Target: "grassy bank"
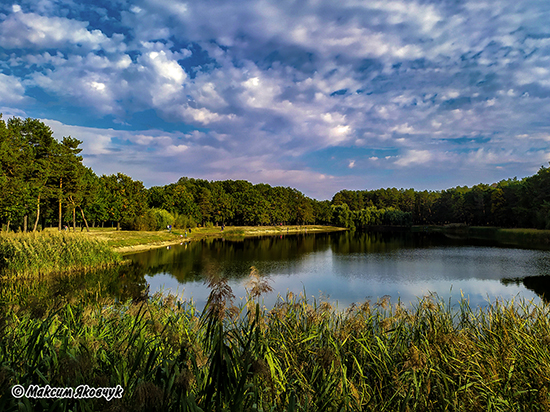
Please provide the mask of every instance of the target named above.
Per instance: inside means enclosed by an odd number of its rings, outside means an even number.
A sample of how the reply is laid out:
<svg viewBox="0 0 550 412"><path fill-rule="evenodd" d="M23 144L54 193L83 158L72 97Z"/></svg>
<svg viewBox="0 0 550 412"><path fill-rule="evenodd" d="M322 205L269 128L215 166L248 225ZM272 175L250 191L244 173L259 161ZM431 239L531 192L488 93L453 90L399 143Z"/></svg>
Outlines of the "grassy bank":
<svg viewBox="0 0 550 412"><path fill-rule="evenodd" d="M71 233L52 229L37 233L13 233L0 232L0 276L20 277L97 268L118 263L122 260L121 255L182 242L217 237L240 237L323 232L342 230L341 228L322 226L260 226L256 227L227 227L222 232L220 227L196 228L189 231L179 230L169 231L118 231L111 229L93 229L89 232Z"/></svg>
<svg viewBox="0 0 550 412"><path fill-rule="evenodd" d="M461 224L452 224L445 226L413 226L412 232L444 233L450 235L468 238L494 241L506 245L512 245L520 247L550 249L550 230L544 230L525 228L513 228L483 227L469 226Z"/></svg>
<svg viewBox="0 0 550 412"><path fill-rule="evenodd" d="M529 303L495 302L484 309L472 309L465 301L454 310L438 299L425 298L410 310L384 301L336 310L327 303L317 303L291 295L284 296L269 312L259 305L260 294L269 288L254 276L249 285L249 299L239 307L233 306L231 290L224 281L212 282L209 302L202 314L197 314L192 304L179 302L173 297L156 296L146 301L122 304L106 301L90 303L81 300L35 317L19 305L7 304L0 317L0 410L31 410L52 408L58 410L178 411L217 410L250 411L364 411L425 411L444 410L471 411L550 410L550 320L548 307ZM20 403L9 394L14 384L71 387L87 384L93 387L124 387L124 397L109 402L102 400L40 400L21 398Z"/></svg>
<svg viewBox="0 0 550 412"><path fill-rule="evenodd" d="M118 231L111 229L92 229L88 236L105 241L112 248L118 252L126 254L169 245L184 241L199 240L207 238L268 236L303 233L314 233L346 230L342 228L317 225L305 225L303 226L226 226L222 232L221 227L210 227L194 228L190 230L175 229L170 232L166 230L158 231Z"/></svg>
<svg viewBox="0 0 550 412"><path fill-rule="evenodd" d="M486 239L495 240L500 243L505 244L536 248L540 247L545 249L550 248L550 230L524 229L512 229L504 228L482 227L471 227L468 232L468 236L479 239Z"/></svg>
<svg viewBox="0 0 550 412"><path fill-rule="evenodd" d="M0 237L0 275L11 277L33 276L33 275L91 269L118 263L121 259L120 255L114 252L106 243L99 240L90 238L84 235L65 232L19 233L9 233L1 232Z"/></svg>

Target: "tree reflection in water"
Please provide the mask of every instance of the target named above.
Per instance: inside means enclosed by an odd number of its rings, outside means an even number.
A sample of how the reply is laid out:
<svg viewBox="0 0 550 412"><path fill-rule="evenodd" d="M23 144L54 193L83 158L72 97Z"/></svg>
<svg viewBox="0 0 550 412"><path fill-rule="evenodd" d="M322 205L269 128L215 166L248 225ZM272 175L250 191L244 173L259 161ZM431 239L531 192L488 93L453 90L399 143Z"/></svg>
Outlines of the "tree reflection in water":
<svg viewBox="0 0 550 412"><path fill-rule="evenodd" d="M523 278L509 279L502 279L501 282L505 285L515 284L520 286L522 285L526 288L535 292L546 304L550 303L550 275L542 275L540 276L528 276Z"/></svg>

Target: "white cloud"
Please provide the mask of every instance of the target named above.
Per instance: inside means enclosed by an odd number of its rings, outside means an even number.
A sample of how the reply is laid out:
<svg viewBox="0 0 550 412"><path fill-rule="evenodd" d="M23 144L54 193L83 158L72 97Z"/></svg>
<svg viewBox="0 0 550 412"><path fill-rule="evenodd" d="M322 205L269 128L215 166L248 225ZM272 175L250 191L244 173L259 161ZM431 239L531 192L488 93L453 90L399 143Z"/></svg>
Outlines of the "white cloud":
<svg viewBox="0 0 550 412"><path fill-rule="evenodd" d="M409 124L407 123L399 125L393 127L388 130L391 132L396 132L400 134L411 134L415 133L415 129L411 126L407 125Z"/></svg>
<svg viewBox="0 0 550 412"><path fill-rule="evenodd" d="M24 87L18 78L13 76L8 76L0 73L0 105L13 104L17 104L21 103L26 99L24 95L25 91Z"/></svg>
<svg viewBox="0 0 550 412"><path fill-rule="evenodd" d="M115 158L130 168L141 161L146 163L136 174L148 170L169 177L176 173L162 165L161 154L172 153L193 159L194 170L209 176L231 172L230 163L240 177L269 175L269 169L280 171L281 181L316 179L321 175L330 176L330 165L309 162L320 151L333 151L336 163L358 170L371 164L372 171L408 166L411 178L429 167L444 176L442 162L456 175L501 162L520 164L519 175L545 159L549 126L546 114L550 108L550 41L544 34L549 11L539 3L495 2L467 0L463 3L404 0L356 1L304 0L301 4L220 0L214 8L209 1L170 1L141 0L121 7L118 2L99 7L75 2L29 1L11 7L11 13L0 16L0 42L6 53L0 61L0 104L13 112L37 107L40 114L52 109L24 96L25 92L48 95L45 100L64 108L87 110L87 116L114 117L117 122L129 122L135 113L151 109L172 127L208 127L207 131L183 134L144 130L128 132L105 129L74 129L75 138L82 132L90 160L114 169ZM338 148L366 150L365 162L350 160ZM130 146L121 148L112 142L121 139ZM78 15L86 15L91 21L78 21ZM149 152L157 164L147 164ZM99 158L99 154L111 160L109 165ZM250 159L250 168L240 165Z"/></svg>
<svg viewBox="0 0 550 412"><path fill-rule="evenodd" d="M244 90L242 96L243 101L248 106L254 108L264 108L271 109L274 105L278 103L276 99L280 94L281 90L278 83L278 79L273 79L261 80L259 76L256 76L248 79L242 83Z"/></svg>
<svg viewBox="0 0 550 412"><path fill-rule="evenodd" d="M158 51L153 51L148 53L140 59L140 62L148 65L153 68L154 71L163 78L180 86L187 77L186 73L176 61L172 60L170 56L169 57L165 51L156 52Z"/></svg>
<svg viewBox="0 0 550 412"><path fill-rule="evenodd" d="M0 23L0 41L4 48L59 48L70 45L93 50L103 49L109 52L122 51L125 47L122 36L116 34L109 38L99 30L87 30L88 23L64 18L43 16L33 13L24 13L19 10L10 15Z"/></svg>
<svg viewBox="0 0 550 412"><path fill-rule="evenodd" d="M164 156L175 156L181 154L185 152L189 149L189 146L182 144L178 145L173 145L167 146L165 152L164 151Z"/></svg>
<svg viewBox="0 0 550 412"><path fill-rule="evenodd" d="M199 124L205 125L222 120L224 117L210 111L204 108L197 109L190 107L182 107L182 115L187 121L201 123Z"/></svg>
<svg viewBox="0 0 550 412"><path fill-rule="evenodd" d="M83 66L83 61L73 65L62 66L54 72L39 73L35 73L29 83L62 96L66 96L75 99L80 105L94 107L99 113L116 113L122 111L117 101L120 97L120 92L124 92L124 87L117 83L109 74L100 71L82 72L77 69Z"/></svg>
<svg viewBox="0 0 550 412"><path fill-rule="evenodd" d="M394 162L398 166L405 167L413 165L424 165L429 166L427 163L434 159L434 154L427 150L409 150L404 156L398 157L400 158Z"/></svg>
<svg viewBox="0 0 550 412"><path fill-rule="evenodd" d="M429 33L442 18L434 5L425 5L412 1L376 1L364 4L366 8L378 9L387 12L388 20L393 24L411 23L420 25L422 31Z"/></svg>
<svg viewBox="0 0 550 412"><path fill-rule="evenodd" d="M472 152L468 155L467 162L473 165L478 166L483 166L491 164L493 165L496 164L512 162L521 161L511 150L488 150L484 148L480 148Z"/></svg>
<svg viewBox="0 0 550 412"><path fill-rule="evenodd" d="M335 145L342 142L347 140L351 132L351 130L350 126L346 125L341 125L341 124L331 128L329 132L330 142Z"/></svg>
<svg viewBox="0 0 550 412"><path fill-rule="evenodd" d="M60 140L65 136L71 136L84 142L81 147L83 150L83 154L87 156L105 155L114 153L114 148L111 144L112 139L116 136L116 132L112 129L104 130L106 129L90 128L67 125L55 120L49 119L40 119L51 128L56 138Z"/></svg>

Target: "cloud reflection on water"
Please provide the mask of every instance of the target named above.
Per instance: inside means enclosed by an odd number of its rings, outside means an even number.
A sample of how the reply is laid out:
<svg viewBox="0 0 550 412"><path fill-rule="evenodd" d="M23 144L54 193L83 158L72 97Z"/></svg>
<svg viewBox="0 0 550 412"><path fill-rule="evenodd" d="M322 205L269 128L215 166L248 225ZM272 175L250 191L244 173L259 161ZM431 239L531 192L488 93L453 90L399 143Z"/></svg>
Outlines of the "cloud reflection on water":
<svg viewBox="0 0 550 412"><path fill-rule="evenodd" d="M157 266L151 265L147 278L153 292L158 290L183 292L183 298L193 299L200 309L206 303L209 292L202 280L206 274L221 274L229 277L229 283L238 299L246 295L244 287L250 267L255 265L262 274L270 276L274 292L263 297L268 308L276 302L277 294L283 296L288 292L299 294L305 291L308 298L320 298L336 303L341 308L369 299L373 302L388 294L393 304L399 301L409 306L423 296L434 293L446 301L450 298L456 303L463 293L472 306L484 306L489 300L518 298L540 300L537 294L525 287L521 281L513 282L504 280L549 275L550 252L485 246L473 246L446 240L425 242L403 234L382 237L366 233L358 234L337 234L313 235L301 238L292 237L276 241L272 239L250 239L235 245L226 241L193 243L187 249L174 247L169 256L164 252L157 252L156 257L140 257L150 263L157 262ZM163 259L170 263L158 265Z"/></svg>

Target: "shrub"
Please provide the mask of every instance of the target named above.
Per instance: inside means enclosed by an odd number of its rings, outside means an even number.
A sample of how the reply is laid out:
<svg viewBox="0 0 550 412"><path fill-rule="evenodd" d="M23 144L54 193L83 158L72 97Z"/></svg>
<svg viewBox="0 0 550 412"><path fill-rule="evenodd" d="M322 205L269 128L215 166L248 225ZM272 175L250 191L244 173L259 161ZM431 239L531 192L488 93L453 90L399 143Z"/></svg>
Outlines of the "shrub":
<svg viewBox="0 0 550 412"><path fill-rule="evenodd" d="M162 209L158 209L154 208L155 209L150 209L149 213L150 213L154 216L155 224L155 230L159 230L166 229L168 225L174 225L175 221L174 216L166 210Z"/></svg>
<svg viewBox="0 0 550 412"><path fill-rule="evenodd" d="M151 231L166 229L169 224L175 226L175 220L173 215L166 210L153 208L146 211L144 215L131 218L122 222L122 228L128 230Z"/></svg>
<svg viewBox="0 0 550 412"><path fill-rule="evenodd" d="M193 228L197 227L197 224L193 218L189 216L185 215L180 215L176 214L174 224L174 228L182 229Z"/></svg>

